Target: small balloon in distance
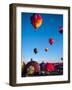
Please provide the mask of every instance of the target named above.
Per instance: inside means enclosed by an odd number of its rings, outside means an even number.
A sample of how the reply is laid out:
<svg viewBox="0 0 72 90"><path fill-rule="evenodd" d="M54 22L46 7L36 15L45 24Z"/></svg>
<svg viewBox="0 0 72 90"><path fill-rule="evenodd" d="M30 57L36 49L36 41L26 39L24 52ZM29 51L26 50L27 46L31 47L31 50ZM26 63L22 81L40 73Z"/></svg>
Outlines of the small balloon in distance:
<svg viewBox="0 0 72 90"><path fill-rule="evenodd" d="M60 26L59 29L59 33L62 34L63 34L63 26Z"/></svg>
<svg viewBox="0 0 72 90"><path fill-rule="evenodd" d="M49 42L51 46L54 42L54 39L52 38L51 39L50 37Z"/></svg>
<svg viewBox="0 0 72 90"><path fill-rule="evenodd" d="M34 48L34 50L33 50L36 55L38 52L38 48Z"/></svg>
<svg viewBox="0 0 72 90"><path fill-rule="evenodd" d="M62 62L63 61L63 57L61 57Z"/></svg>
<svg viewBox="0 0 72 90"><path fill-rule="evenodd" d="M48 52L48 48L45 48L45 52Z"/></svg>

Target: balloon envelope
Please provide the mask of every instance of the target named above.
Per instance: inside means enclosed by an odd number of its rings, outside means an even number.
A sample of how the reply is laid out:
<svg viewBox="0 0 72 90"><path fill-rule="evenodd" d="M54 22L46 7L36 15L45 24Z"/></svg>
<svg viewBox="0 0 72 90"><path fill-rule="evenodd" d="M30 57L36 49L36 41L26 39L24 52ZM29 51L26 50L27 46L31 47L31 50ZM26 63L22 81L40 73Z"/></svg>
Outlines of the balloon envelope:
<svg viewBox="0 0 72 90"><path fill-rule="evenodd" d="M40 72L40 66L38 62L36 61L31 61L33 60L29 61L26 65L26 69L25 67L26 71L27 72L31 74L35 73Z"/></svg>
<svg viewBox="0 0 72 90"><path fill-rule="evenodd" d="M37 54L38 53L38 49L36 48L34 48L34 53Z"/></svg>
<svg viewBox="0 0 72 90"><path fill-rule="evenodd" d="M22 71L24 69L25 65L26 64L22 61L21 60L21 65Z"/></svg>
<svg viewBox="0 0 72 90"><path fill-rule="evenodd" d="M45 71L51 72L49 71L54 71L54 65L50 63L46 63L45 66Z"/></svg>
<svg viewBox="0 0 72 90"><path fill-rule="evenodd" d="M42 71L46 70L45 69L45 63L43 61L40 65L41 72Z"/></svg>
<svg viewBox="0 0 72 90"><path fill-rule="evenodd" d="M63 27L61 25L59 28L59 33L61 33L62 35L63 31Z"/></svg>
<svg viewBox="0 0 72 90"><path fill-rule="evenodd" d="M51 46L54 42L54 39L52 38L51 39L50 37L49 42Z"/></svg>
<svg viewBox="0 0 72 90"><path fill-rule="evenodd" d="M63 57L61 57L62 62L63 61Z"/></svg>
<svg viewBox="0 0 72 90"><path fill-rule="evenodd" d="M42 22L42 18L40 14L33 14L33 16L31 18L31 22L35 29L39 28L41 26Z"/></svg>
<svg viewBox="0 0 72 90"><path fill-rule="evenodd" d="M45 52L49 51L48 50L48 48L45 48Z"/></svg>

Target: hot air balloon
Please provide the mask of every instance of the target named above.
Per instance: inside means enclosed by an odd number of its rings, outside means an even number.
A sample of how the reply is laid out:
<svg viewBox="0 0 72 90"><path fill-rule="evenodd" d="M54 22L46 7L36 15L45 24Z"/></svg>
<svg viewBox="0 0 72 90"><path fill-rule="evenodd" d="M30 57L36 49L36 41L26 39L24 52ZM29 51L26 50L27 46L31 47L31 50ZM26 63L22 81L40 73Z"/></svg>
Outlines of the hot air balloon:
<svg viewBox="0 0 72 90"><path fill-rule="evenodd" d="M38 64L39 63L31 59L32 60L28 62L25 69L27 74L30 75L35 75L39 73L40 71L40 65Z"/></svg>
<svg viewBox="0 0 72 90"><path fill-rule="evenodd" d="M61 57L62 62L63 61L63 57Z"/></svg>
<svg viewBox="0 0 72 90"><path fill-rule="evenodd" d="M45 48L45 52L49 51L48 50L48 48Z"/></svg>
<svg viewBox="0 0 72 90"><path fill-rule="evenodd" d="M45 70L46 72L50 72L54 71L55 68L53 64L51 63L46 63L45 66Z"/></svg>
<svg viewBox="0 0 72 90"><path fill-rule="evenodd" d="M39 14L33 14L33 16L31 18L31 22L35 29L39 28L41 25L43 20L42 19L41 15Z"/></svg>
<svg viewBox="0 0 72 90"><path fill-rule="evenodd" d="M40 69L41 71L40 70L41 75L45 75L45 65L44 60L41 64L40 62Z"/></svg>
<svg viewBox="0 0 72 90"><path fill-rule="evenodd" d="M21 72L23 74L21 74L23 78L25 75L25 64L23 60L21 63Z"/></svg>
<svg viewBox="0 0 72 90"><path fill-rule="evenodd" d="M37 54L38 53L38 49L36 48L34 48L34 53Z"/></svg>
<svg viewBox="0 0 72 90"><path fill-rule="evenodd" d="M51 46L54 42L54 39L52 38L51 39L50 37L49 42Z"/></svg>
<svg viewBox="0 0 72 90"><path fill-rule="evenodd" d="M59 29L59 33L61 33L62 35L63 31L63 26L60 26Z"/></svg>
<svg viewBox="0 0 72 90"><path fill-rule="evenodd" d="M25 64L22 60L21 65L21 69L23 70L25 66Z"/></svg>

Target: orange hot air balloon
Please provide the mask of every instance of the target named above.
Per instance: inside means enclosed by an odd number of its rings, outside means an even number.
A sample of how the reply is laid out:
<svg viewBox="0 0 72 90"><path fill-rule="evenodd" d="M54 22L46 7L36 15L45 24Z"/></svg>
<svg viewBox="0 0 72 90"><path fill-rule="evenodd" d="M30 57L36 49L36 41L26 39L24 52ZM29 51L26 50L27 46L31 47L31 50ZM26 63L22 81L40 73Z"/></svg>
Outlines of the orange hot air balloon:
<svg viewBox="0 0 72 90"><path fill-rule="evenodd" d="M33 14L33 16L31 18L31 22L35 29L39 28L41 25L43 20L42 19L41 15L39 14Z"/></svg>
<svg viewBox="0 0 72 90"><path fill-rule="evenodd" d="M45 48L45 52L49 51L48 50L48 48Z"/></svg>

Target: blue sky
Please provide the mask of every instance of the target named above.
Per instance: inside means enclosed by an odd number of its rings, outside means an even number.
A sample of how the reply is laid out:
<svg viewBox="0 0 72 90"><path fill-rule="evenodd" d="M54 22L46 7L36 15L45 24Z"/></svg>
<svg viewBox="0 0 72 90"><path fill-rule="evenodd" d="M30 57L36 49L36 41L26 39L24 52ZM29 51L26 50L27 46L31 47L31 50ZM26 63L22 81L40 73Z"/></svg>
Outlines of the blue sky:
<svg viewBox="0 0 72 90"><path fill-rule="evenodd" d="M60 31L58 31L60 26L63 26L63 15L53 14L39 14L42 16L43 22L41 26L35 31L35 29L31 23L31 19L30 19L33 14L34 13L24 13L24 11L21 15L21 26L22 24L21 29L21 45L22 59L23 57L25 62L28 61L26 62L30 61L31 57L32 58L37 61L39 62L47 60L55 62L56 61L60 61L60 58L63 57L63 35L58 32ZM54 44L52 45L49 44L49 38L51 38L51 36L54 40ZM38 53L36 54L34 54L33 50L34 48L38 48ZM48 48L48 52L43 51L45 50L43 49Z"/></svg>

